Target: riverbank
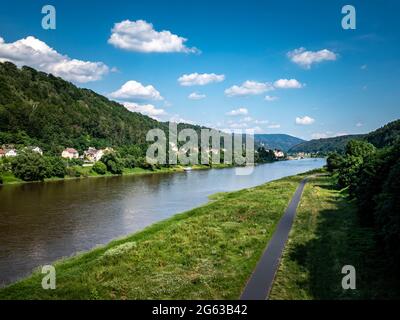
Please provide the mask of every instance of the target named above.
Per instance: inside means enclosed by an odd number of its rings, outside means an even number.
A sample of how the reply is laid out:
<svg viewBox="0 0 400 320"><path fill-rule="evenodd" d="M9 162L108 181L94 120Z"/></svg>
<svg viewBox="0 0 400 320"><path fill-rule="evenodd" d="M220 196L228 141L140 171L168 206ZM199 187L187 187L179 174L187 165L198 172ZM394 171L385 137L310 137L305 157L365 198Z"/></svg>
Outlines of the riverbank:
<svg viewBox="0 0 400 320"><path fill-rule="evenodd" d="M186 167L177 165L168 168L164 167L158 169L156 168L152 170L151 169L135 168L124 168L123 173L119 175L108 172L102 175L95 172L91 170L92 166L75 168L79 172L80 176L76 177L66 176L62 178L53 177L44 179L44 181L24 181L16 177L11 173L7 173L2 175L3 183L0 183L0 186L5 185L11 185L31 183L52 182L56 181L71 180L76 180L90 178L108 177L123 176L135 175L156 174L169 173L184 172ZM226 164L216 164L211 167L206 165L195 165L191 166L191 170L202 170L217 169L232 168L234 165Z"/></svg>
<svg viewBox="0 0 400 320"><path fill-rule="evenodd" d="M290 234L269 299L300 300L352 299L399 299L400 293L387 268L386 259L378 252L373 229L362 227L359 223L355 204L349 200L346 188L342 190L337 188L336 178L331 176L313 178L306 185L293 227ZM342 285L342 268L345 264L355 266L356 274L356 290L343 290Z"/></svg>
<svg viewBox="0 0 400 320"><path fill-rule="evenodd" d="M257 187L234 192L215 194L209 203L155 224L135 234L84 254L55 263L57 274L57 290L43 290L41 286L42 274L38 271L29 277L0 291L0 299L175 299L237 299L263 251L298 184L305 174L274 181Z"/></svg>

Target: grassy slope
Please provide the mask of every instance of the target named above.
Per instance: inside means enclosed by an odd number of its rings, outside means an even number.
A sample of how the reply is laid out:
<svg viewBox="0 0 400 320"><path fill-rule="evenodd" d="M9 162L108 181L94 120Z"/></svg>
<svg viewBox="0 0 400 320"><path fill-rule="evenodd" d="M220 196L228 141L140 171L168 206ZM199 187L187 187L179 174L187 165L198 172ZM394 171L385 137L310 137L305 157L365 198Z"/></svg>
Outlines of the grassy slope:
<svg viewBox="0 0 400 320"><path fill-rule="evenodd" d="M253 188L230 193L224 193L214 196L212 202L154 225L125 239L112 242L106 246L56 264L57 276L57 290L42 290L41 285L42 274L35 272L32 276L6 288L0 290L0 299L14 298L19 299L156 299L234 299L238 298L297 186L302 177L294 176Z"/></svg>
<svg viewBox="0 0 400 320"><path fill-rule="evenodd" d="M358 225L355 206L346 199L346 191L335 190L333 177L325 176L313 179L306 186L288 242L271 292L270 299L364 299L393 297L397 294L384 289L393 287L385 275L383 258L379 260L379 254L374 251L374 233L369 229L363 228ZM353 265L356 269L357 290L343 290L341 286L342 277L341 270L344 265Z"/></svg>

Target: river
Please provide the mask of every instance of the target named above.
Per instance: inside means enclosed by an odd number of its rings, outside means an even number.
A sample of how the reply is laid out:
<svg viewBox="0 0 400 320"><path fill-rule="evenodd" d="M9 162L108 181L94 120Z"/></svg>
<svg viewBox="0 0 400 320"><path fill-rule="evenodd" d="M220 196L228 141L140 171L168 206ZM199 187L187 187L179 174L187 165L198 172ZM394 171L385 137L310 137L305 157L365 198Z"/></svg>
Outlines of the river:
<svg viewBox="0 0 400 320"><path fill-rule="evenodd" d="M209 195L217 192L238 190L262 184L266 182L321 167L325 164L325 159L305 159L270 163L257 166L250 176L236 176L234 168L222 169L200 170L180 173L109 177L59 181L53 182L0 186L0 286L14 281L30 273L34 268L94 247L139 230L153 223L167 218L173 215L206 203Z"/></svg>

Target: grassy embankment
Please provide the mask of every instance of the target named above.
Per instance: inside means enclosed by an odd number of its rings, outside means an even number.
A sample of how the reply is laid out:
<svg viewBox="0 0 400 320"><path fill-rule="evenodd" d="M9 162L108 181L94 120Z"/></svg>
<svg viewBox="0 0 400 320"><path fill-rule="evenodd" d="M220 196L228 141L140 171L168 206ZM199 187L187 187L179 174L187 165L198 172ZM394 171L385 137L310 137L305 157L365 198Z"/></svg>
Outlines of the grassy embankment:
<svg viewBox="0 0 400 320"><path fill-rule="evenodd" d="M358 299L391 298L396 297L395 289L388 273L385 272L385 259L376 251L374 232L370 229L361 227L358 222L355 205L348 200L346 190L336 190L334 177L325 176L313 179L306 185L293 227L270 295L270 299ZM353 265L356 270L356 290L343 290L341 284L343 276L341 272L343 265Z"/></svg>
<svg viewBox="0 0 400 320"><path fill-rule="evenodd" d="M0 290L0 299L10 298L23 299L125 299L232 299L238 298L295 190L303 176L294 176L265 184L254 188L228 193L214 195L210 203L151 226L140 232L121 240L114 241L106 246L55 264L57 272L57 290L42 290L41 285L42 274L37 271L30 277L8 287Z"/></svg>

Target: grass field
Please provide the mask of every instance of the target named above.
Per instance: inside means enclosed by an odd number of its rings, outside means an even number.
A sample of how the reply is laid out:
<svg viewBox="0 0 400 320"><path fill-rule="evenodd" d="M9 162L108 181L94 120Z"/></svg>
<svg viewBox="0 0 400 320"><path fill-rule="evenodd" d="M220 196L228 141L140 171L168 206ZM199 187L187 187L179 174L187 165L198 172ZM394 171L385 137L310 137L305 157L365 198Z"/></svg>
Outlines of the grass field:
<svg viewBox="0 0 400 320"><path fill-rule="evenodd" d="M323 176L310 180L306 186L303 195L291 233L270 295L270 299L380 299L400 297L389 288L393 288L390 277L385 271L385 260L375 250L374 232L370 229L360 227L357 218L355 205L348 200L346 190L336 190L335 185L335 178L328 176ZM341 272L343 265L353 265L356 270L356 290L346 290L342 289L341 281L344 276Z"/></svg>
<svg viewBox="0 0 400 320"><path fill-rule="evenodd" d="M298 184L303 176L294 176L265 184L255 188L214 195L210 203L149 227L143 231L121 240L115 241L104 247L96 249L85 254L56 263L57 279L57 290L44 290L41 286L42 274L37 271L30 277L8 287L0 290L0 299L237 299L263 251Z"/></svg>

